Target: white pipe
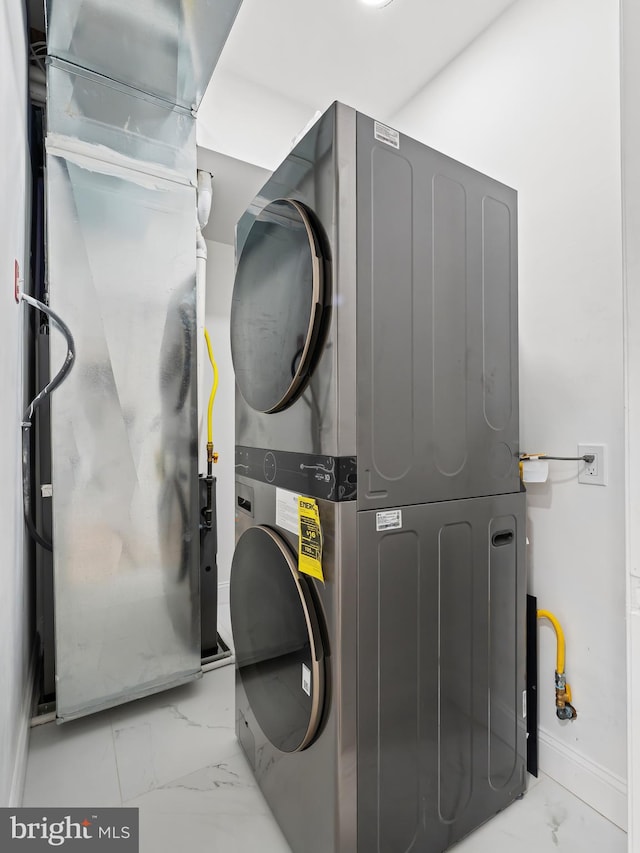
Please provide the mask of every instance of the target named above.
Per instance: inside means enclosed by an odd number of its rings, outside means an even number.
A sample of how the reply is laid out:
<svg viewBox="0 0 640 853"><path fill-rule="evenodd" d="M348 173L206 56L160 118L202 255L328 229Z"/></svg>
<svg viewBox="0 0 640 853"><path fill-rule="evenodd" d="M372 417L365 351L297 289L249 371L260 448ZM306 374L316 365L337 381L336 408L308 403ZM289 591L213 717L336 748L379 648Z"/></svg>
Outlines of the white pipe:
<svg viewBox="0 0 640 853"><path fill-rule="evenodd" d="M199 470L202 474L206 468L206 410L207 402L205 397L204 378L204 371L205 345L204 338L206 291L206 256L204 257L198 252L196 259L196 312L197 334L197 396L198 418L198 448ZM198 227L199 240L204 240Z"/></svg>
<svg viewBox="0 0 640 853"><path fill-rule="evenodd" d="M197 335L197 393L198 415L198 443L199 471L204 472L206 464L205 433L205 416L207 395L204 386L204 336L206 301L206 281L207 247L202 231L208 221L212 204L212 175L204 170L198 170L197 177L197 219L196 242L196 313Z"/></svg>
<svg viewBox="0 0 640 853"><path fill-rule="evenodd" d="M207 225L212 205L212 174L204 170L198 170L197 175L197 204L198 222L202 230Z"/></svg>

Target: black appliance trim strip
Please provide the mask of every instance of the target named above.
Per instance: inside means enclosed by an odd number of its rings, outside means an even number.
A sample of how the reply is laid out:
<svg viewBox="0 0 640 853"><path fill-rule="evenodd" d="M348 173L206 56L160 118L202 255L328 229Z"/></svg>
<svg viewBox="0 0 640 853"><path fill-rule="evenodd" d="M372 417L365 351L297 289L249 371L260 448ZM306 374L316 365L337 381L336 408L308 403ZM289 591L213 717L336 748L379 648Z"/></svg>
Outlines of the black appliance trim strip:
<svg viewBox="0 0 640 853"><path fill-rule="evenodd" d="M241 446L236 446L235 459L235 470L238 475L322 500L337 502L357 500L357 460L355 456L345 456L337 457Z"/></svg>
<svg viewBox="0 0 640 853"><path fill-rule="evenodd" d="M537 615L537 597L527 594L526 627L526 681L527 703L527 769L530 774L536 777L538 776L538 652Z"/></svg>

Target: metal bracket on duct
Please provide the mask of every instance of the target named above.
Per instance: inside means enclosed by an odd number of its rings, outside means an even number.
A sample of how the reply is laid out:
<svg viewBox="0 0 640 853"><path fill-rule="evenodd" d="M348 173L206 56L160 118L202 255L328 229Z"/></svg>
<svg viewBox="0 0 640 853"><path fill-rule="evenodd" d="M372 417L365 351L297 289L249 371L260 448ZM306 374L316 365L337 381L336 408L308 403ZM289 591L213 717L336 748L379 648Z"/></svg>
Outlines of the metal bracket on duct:
<svg viewBox="0 0 640 853"><path fill-rule="evenodd" d="M52 505L56 666L56 707L58 721L68 720L188 681L201 675L198 542L200 510L197 461L196 316L196 111L242 0L46 0L48 34L46 172L48 297L50 306L66 319L76 342L76 367L51 401ZM57 335L50 338L52 364L64 358Z"/></svg>

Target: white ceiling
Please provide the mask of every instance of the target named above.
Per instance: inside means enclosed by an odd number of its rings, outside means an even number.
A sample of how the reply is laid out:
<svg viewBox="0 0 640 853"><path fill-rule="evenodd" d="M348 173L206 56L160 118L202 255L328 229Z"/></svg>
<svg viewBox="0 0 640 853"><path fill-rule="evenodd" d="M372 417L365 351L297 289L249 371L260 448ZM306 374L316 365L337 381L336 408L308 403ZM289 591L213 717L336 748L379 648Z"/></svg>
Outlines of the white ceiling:
<svg viewBox="0 0 640 853"><path fill-rule="evenodd" d="M215 203L205 237L222 242L233 242L234 223L271 172L285 157L302 128L336 99L379 119L393 124L393 116L517 0L395 0L383 9L370 8L358 0L244 0L198 113L199 166L214 172ZM32 24L38 25L42 16L43 0L29 0Z"/></svg>
<svg viewBox="0 0 640 853"><path fill-rule="evenodd" d="M220 61L220 68L314 107L340 99L364 111L395 112L504 11L514 0L398 0L381 9L369 7L357 0L244 0Z"/></svg>
<svg viewBox="0 0 640 853"><path fill-rule="evenodd" d="M222 143L226 154L246 159L246 135L253 134L265 142L280 132L282 145L265 156L251 158L262 166L275 168L277 151L287 152L292 136L316 110L324 110L333 100L340 100L386 122L511 5L515 0L396 0L381 10L366 6L358 0L244 0L198 114L203 130L198 142L209 147ZM252 126L251 115L256 114L256 124Z"/></svg>

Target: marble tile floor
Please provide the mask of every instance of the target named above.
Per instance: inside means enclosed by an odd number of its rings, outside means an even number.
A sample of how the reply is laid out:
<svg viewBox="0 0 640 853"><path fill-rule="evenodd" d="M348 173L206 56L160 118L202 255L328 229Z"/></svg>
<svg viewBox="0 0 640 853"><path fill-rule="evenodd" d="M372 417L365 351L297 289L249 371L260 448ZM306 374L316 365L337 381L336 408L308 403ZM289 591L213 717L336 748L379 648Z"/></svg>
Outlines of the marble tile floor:
<svg viewBox="0 0 640 853"><path fill-rule="evenodd" d="M24 806L137 806L140 814L140 853L252 853L288 853L289 848L256 784L235 737L233 717L233 665L207 672L200 681L62 726L50 723L32 728L24 800ZM530 777L528 794L453 848L458 853L556 853L563 850L569 853L626 853L626 834L543 774L536 780Z"/></svg>

